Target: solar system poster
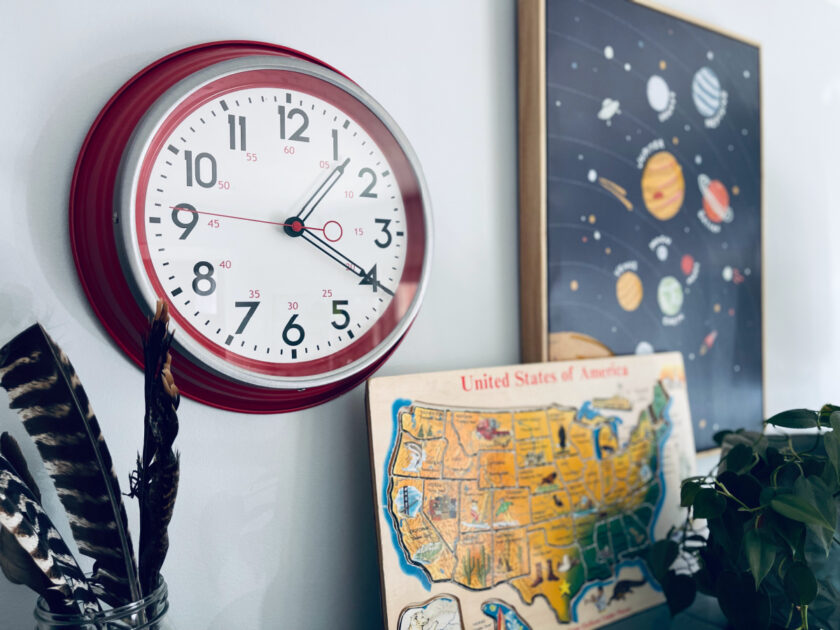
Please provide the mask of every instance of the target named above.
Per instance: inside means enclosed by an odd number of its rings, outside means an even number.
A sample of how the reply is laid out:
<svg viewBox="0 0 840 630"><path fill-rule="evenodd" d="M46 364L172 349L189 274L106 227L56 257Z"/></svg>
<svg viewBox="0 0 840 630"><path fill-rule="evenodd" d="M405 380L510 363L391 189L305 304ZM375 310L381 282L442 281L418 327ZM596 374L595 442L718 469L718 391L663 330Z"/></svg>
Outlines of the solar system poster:
<svg viewBox="0 0 840 630"><path fill-rule="evenodd" d="M676 351L683 352L697 449L714 447L713 436L718 430L743 426L759 427L763 416L762 367L761 133L758 47L628 0L546 0L547 255L549 358Z"/></svg>

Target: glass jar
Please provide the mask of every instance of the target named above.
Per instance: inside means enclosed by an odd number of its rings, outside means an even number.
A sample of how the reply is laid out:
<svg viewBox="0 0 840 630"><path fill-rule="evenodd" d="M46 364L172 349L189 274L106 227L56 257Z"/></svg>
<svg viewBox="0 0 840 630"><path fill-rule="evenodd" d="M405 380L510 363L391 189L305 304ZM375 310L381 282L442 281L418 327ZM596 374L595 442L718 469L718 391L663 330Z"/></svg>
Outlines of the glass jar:
<svg viewBox="0 0 840 630"><path fill-rule="evenodd" d="M168 588L162 577L158 588L145 598L120 607L103 611L92 615L70 614L59 614L50 612L43 598L39 598L36 604L34 615L37 623L36 630L174 630L164 619L169 608L168 599Z"/></svg>

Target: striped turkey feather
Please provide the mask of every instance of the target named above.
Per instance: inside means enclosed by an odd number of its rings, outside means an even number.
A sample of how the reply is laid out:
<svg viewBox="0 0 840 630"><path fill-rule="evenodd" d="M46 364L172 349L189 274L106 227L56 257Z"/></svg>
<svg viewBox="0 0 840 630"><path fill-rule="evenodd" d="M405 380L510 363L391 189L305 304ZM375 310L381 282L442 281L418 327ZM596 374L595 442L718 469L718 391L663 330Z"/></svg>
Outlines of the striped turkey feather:
<svg viewBox="0 0 840 630"><path fill-rule="evenodd" d="M27 585L45 598L52 612L69 613L93 613L99 611L100 607L83 574L65 543L27 485L7 459L0 454L0 569L14 583Z"/></svg>
<svg viewBox="0 0 840 630"><path fill-rule="evenodd" d="M0 350L0 384L9 394L11 407L18 410L24 425L37 447L68 516L72 532L81 553L94 559L91 581L95 592L111 606L120 606L141 598L135 558L122 497L109 452L85 392L69 360L38 323L21 333Z"/></svg>
<svg viewBox="0 0 840 630"><path fill-rule="evenodd" d="M142 457L138 456L138 465L133 477L132 495L137 496L140 508L139 574L143 592L150 592L156 587L169 546L168 528L173 514L180 474L179 454L172 449L179 429L177 410L180 399L179 392L171 373L171 356L169 352L173 334L168 330L168 309L165 302L158 302L155 316L150 319L148 331L144 339L145 390L146 410L144 421L144 444Z"/></svg>

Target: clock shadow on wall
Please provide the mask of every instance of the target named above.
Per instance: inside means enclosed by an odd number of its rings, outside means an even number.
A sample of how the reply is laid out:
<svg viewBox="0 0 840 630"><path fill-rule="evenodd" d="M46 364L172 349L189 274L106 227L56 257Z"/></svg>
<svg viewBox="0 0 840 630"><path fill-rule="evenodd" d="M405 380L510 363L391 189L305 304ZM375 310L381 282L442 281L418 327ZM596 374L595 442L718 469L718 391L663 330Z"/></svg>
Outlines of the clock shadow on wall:
<svg viewBox="0 0 840 630"><path fill-rule="evenodd" d="M406 138L384 110L359 87L323 63L295 51L258 42L214 42L175 52L140 71L115 94L96 119L79 155L70 195L71 244L79 276L93 309L116 343L138 364L142 363L140 334L159 297L165 299L172 313L177 350L172 367L185 395L220 408L261 414L313 406L351 389L378 368L403 337L420 307L428 274L431 237L428 197L420 168Z"/></svg>

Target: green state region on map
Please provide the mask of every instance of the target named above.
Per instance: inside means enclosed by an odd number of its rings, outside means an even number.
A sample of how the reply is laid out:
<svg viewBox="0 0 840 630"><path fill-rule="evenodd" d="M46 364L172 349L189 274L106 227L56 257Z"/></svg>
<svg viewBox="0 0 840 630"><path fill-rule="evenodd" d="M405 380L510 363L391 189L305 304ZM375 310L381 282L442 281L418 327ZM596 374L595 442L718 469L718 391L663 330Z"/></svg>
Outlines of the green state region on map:
<svg viewBox="0 0 840 630"><path fill-rule="evenodd" d="M571 621L571 601L587 582L612 578L616 564L637 554L649 541L662 492L660 452L670 426L665 414L669 397L661 383L655 384L650 404L642 410L625 443L619 443L618 418L605 415L587 402L579 409L557 407L522 410L459 410L413 405L398 410L398 433L389 464L389 507L406 560L421 567L433 582L453 582L475 591L504 583L512 585L527 604L543 595L561 623Z"/></svg>

